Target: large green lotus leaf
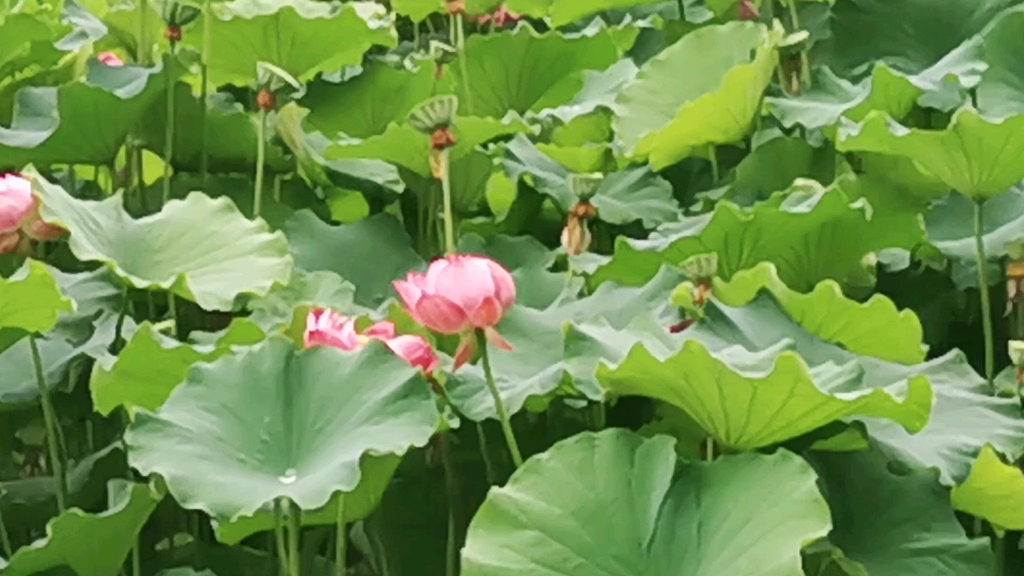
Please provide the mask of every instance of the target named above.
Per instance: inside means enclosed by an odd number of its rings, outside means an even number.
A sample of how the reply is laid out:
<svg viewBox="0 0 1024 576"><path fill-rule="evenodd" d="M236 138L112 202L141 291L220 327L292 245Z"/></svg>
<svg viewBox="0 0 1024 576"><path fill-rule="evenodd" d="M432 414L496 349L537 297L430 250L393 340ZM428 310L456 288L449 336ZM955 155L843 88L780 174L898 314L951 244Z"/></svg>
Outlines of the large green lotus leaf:
<svg viewBox="0 0 1024 576"><path fill-rule="evenodd" d="M393 294L392 281L403 278L408 271L424 266L423 261L412 248L412 240L399 221L387 214L378 214L349 225L332 226L322 221L309 211L299 211L285 224L285 231L297 268L308 272L329 271L352 283L356 287L355 302L360 305L374 308Z"/></svg>
<svg viewBox="0 0 1024 576"><path fill-rule="evenodd" d="M612 368L604 364L598 371L598 380L611 394L619 396L641 396L663 401L684 411L721 444L737 450L751 450L779 443L812 431L831 422L853 416L873 416L894 420L913 432L920 431L928 421L933 395L927 378L920 376L892 381L881 387L867 386L861 366L853 361L842 364L829 362L811 366L783 340L776 346L753 352L739 345L728 345L713 351L698 339L688 339L677 354L656 356L643 346L636 346L619 366Z"/></svg>
<svg viewBox="0 0 1024 576"><path fill-rule="evenodd" d="M430 159L430 136L422 133L407 124L391 123L383 133L363 140L344 140L328 147L323 153L326 160L352 159L379 159L408 169L423 177L431 177ZM453 131L457 141L456 145L449 149L449 159L453 163L472 153L477 146L499 137L528 131L529 127L518 118L506 123L493 118L461 117L455 121Z"/></svg>
<svg viewBox="0 0 1024 576"><path fill-rule="evenodd" d="M728 283L716 277L713 281L713 292L716 299L729 306L741 307L755 299L762 290L768 291L788 315L808 332L826 341L835 343L853 353L904 364L916 364L925 361L926 347L922 344L923 332L920 320L911 310L898 310L892 300L880 294L875 294L865 302L858 302L845 297L839 284L832 280L821 281L810 293L800 293L790 289L780 280L775 266L770 263L762 263L754 268L736 273ZM886 338L878 337L884 333Z"/></svg>
<svg viewBox="0 0 1024 576"><path fill-rule="evenodd" d="M814 453L810 459L821 479L821 487L831 509L834 528L829 538L849 558L861 564L871 576L984 576L992 573L996 561L986 538L967 538L949 503L949 491L938 484L934 471L925 468L905 465L881 447L874 446L868 451L836 453Z"/></svg>
<svg viewBox="0 0 1024 576"><path fill-rule="evenodd" d="M14 576L31 576L65 568L80 576L117 576L141 529L164 495L150 485L130 483L124 480L112 480L109 485L109 510L98 514L89 514L73 508L49 522L46 537L16 551L4 568L4 574Z"/></svg>
<svg viewBox="0 0 1024 576"><path fill-rule="evenodd" d="M648 228L679 219L680 209L674 198L671 185L645 165L607 175L590 200L597 210L599 220L613 224L628 224L639 220ZM542 152L522 134L507 144L503 165L510 179L516 181L525 177L538 191L551 197L565 213L569 213L578 200L570 188L571 171Z"/></svg>
<svg viewBox="0 0 1024 576"><path fill-rule="evenodd" d="M255 170L257 150L257 121L223 94L214 94L206 118L208 166L212 172L234 172L249 173ZM177 170L199 172L201 167L203 121L202 116L202 104L199 98L193 94L190 86L180 81L175 88L175 128L172 164ZM146 115L141 120L140 131L148 149L164 158L166 114L166 97L160 96L153 108L162 112ZM292 163L285 159L283 149L268 142L265 161L268 167L284 172L291 169Z"/></svg>
<svg viewBox="0 0 1024 576"><path fill-rule="evenodd" d="M112 162L130 131L148 111L162 92L166 76L161 67L149 69L135 66L109 67L90 61L87 79L57 87L25 87L17 95L15 109L10 128L0 127L0 167L20 168L29 163L44 167L54 164L82 164L107 165Z"/></svg>
<svg viewBox="0 0 1024 576"><path fill-rule="evenodd" d="M756 115L760 112L761 94L771 79L777 56L771 35L765 25L744 21L699 28L646 62L637 74L636 80L623 88L616 100L613 127L628 156L648 160L655 170L660 170L692 154L697 148L712 144L727 144L737 142L746 136Z"/></svg>
<svg viewBox="0 0 1024 576"><path fill-rule="evenodd" d="M902 0L898 2L888 2L884 0L845 0L832 6L831 24L832 38L823 43L822 61L843 77L865 73L879 61L907 74L917 74L936 64L965 41L983 30L993 17L1009 6L1019 4L1019 0Z"/></svg>
<svg viewBox="0 0 1024 576"><path fill-rule="evenodd" d="M118 356L94 364L90 382L94 409L105 417L121 405L131 412L138 408L150 411L158 410L175 388L186 379L189 369L196 363L213 361L230 353L234 347L254 345L264 338L263 332L249 321L241 320L232 323L228 331L212 346L194 346L178 342L155 331L149 323L143 323Z"/></svg>
<svg viewBox="0 0 1024 576"><path fill-rule="evenodd" d="M974 200L986 200L1005 192L1024 178L1024 115L1014 116L1001 120L990 121L969 108L963 108L955 112L948 126L942 130L927 130L904 127L882 113L871 112L861 124L847 124L840 129L836 144L839 151L863 151L902 156L913 160L921 170L933 175L958 192Z"/></svg>
<svg viewBox="0 0 1024 576"><path fill-rule="evenodd" d="M767 97L766 101L772 112L784 126L791 127L798 124L810 129L834 127L843 117L859 123L871 111L879 111L897 119L904 118L918 104L948 112L960 106L966 98L966 90L977 85L986 66L982 59L980 39L974 38L931 67L917 74L904 74L884 64L875 65L870 76L857 83L838 77L828 67L816 70L812 87L797 96Z"/></svg>
<svg viewBox="0 0 1024 576"><path fill-rule="evenodd" d="M387 455L378 457L364 456L361 466L361 479L354 491L342 495L335 493L326 505L315 510L304 511L301 518L303 526L318 526L333 525L337 524L339 499L342 499L345 523L352 523L366 518L377 508L392 477L401 461L399 456ZM241 517L230 522L214 522L215 533L220 542L230 545L236 545L249 536L258 532L272 531L276 524L274 505L266 505L252 516Z"/></svg>
<svg viewBox="0 0 1024 576"><path fill-rule="evenodd" d="M383 6L372 2L355 2L338 5L305 0L236 0L213 7L217 18L213 23L211 50L217 56L210 62L210 80L215 84L249 85L257 80L257 62L268 62L285 70L300 81L310 80L320 72L335 71L348 65L359 64L365 52L373 45L392 47L397 44L395 33ZM184 40L198 50L202 48L203 27L201 19Z"/></svg>
<svg viewBox="0 0 1024 576"><path fill-rule="evenodd" d="M958 509L988 521L1000 529L1020 530L1024 528L1024 512L1020 509L1024 501L1024 475L1018 467L1004 463L995 450L987 444L980 452L966 480L960 485L953 487L951 495L952 505Z"/></svg>
<svg viewBox="0 0 1024 576"><path fill-rule="evenodd" d="M925 220L930 242L952 261L952 277L960 287L977 287L977 260L974 230L974 203L959 194L952 193L930 207ZM988 200L982 205L983 223L983 240L990 268L998 266L998 261L1006 255L1009 244L1024 239L1024 186L1018 184L1006 192ZM990 274L990 281L993 285L1002 281L1002 272Z"/></svg>
<svg viewBox="0 0 1024 576"><path fill-rule="evenodd" d="M372 62L357 76L337 83L320 80L309 84L307 93L299 103L311 110L307 120L311 126L332 138L341 133L353 138L364 138L383 133L390 123L401 121L416 105L430 98L435 81L433 67L426 65L420 66L418 70L412 71L394 67L382 62Z"/></svg>
<svg viewBox="0 0 1024 576"><path fill-rule="evenodd" d="M988 65L977 88L978 107L985 113L999 117L1004 117L1024 112L1024 64L1018 56L1024 48L1024 8L1018 6L1015 10L1006 12L986 29L984 39L985 60Z"/></svg>
<svg viewBox="0 0 1024 576"><path fill-rule="evenodd" d="M102 201L78 200L40 176L34 176L36 188L42 201L41 216L48 222L58 224L70 231L69 246L76 257L83 261L102 261L125 281L138 288L164 288L195 302L207 310L232 310L241 295L263 296L276 284L287 284L293 265L284 235L279 232L271 233L264 220L248 221L228 198L212 199L201 193L191 193L183 200L171 200L159 213L134 220L124 209L120 192ZM204 226L197 229L196 222L203 222Z"/></svg>
<svg viewBox="0 0 1024 576"><path fill-rule="evenodd" d="M781 451L771 455L749 454L724 457L712 463L678 463L671 439L662 435L649 439L622 429L611 429L598 433L583 433L556 444L541 456L530 458L503 487L492 488L470 524L462 554L462 573L466 576L589 576L595 574L630 576L721 576L756 572L768 576L802 576L800 550L804 545L826 535L831 528L828 507L815 485L816 477L810 466L792 453Z"/></svg>
<svg viewBox="0 0 1024 576"><path fill-rule="evenodd" d="M614 31L601 26L593 26L578 34L563 34L555 31L539 34L529 24L522 23L514 30L485 35L471 35L466 42L466 71L471 95L467 102L462 85L462 66L451 65L443 85L448 92L459 95L459 113L469 116L488 116L502 119L510 110L522 114L530 110L554 107L570 102L579 91L581 82L574 73L584 70L604 70L619 60L621 55Z"/></svg>
<svg viewBox="0 0 1024 576"><path fill-rule="evenodd" d="M0 278L0 328L9 328L22 330L31 333L46 333L55 327L61 312L74 312L75 302L64 296L57 281L42 262L28 259L10 278Z"/></svg>
<svg viewBox="0 0 1024 576"><path fill-rule="evenodd" d="M175 390L157 413L139 411L125 435L130 464L144 474L160 473L174 498L185 508L204 510L220 522L251 516L278 497L288 497L306 511L325 507L334 492L353 492L361 482L363 459L403 454L411 448L424 446L441 424L435 400L423 375L375 341L356 354L325 347L300 352L289 339L272 337L262 343L216 361L194 367L185 383Z"/></svg>
<svg viewBox="0 0 1024 576"><path fill-rule="evenodd" d="M924 231L917 209L875 211L866 198L851 199L847 189L863 194L860 180L847 175L826 188L814 181L799 180L788 190L774 194L770 199L749 209L743 209L729 202L719 202L713 212L662 226L647 240L618 240L612 260L595 272L592 281L598 283L611 280L630 285L640 285L652 278L663 264L677 265L694 255L718 252L718 274L727 280L737 272L765 261L775 263L782 282L797 291L807 292L823 279L833 279L842 283L863 273L862 259L869 253L886 248L912 248L924 240Z"/></svg>

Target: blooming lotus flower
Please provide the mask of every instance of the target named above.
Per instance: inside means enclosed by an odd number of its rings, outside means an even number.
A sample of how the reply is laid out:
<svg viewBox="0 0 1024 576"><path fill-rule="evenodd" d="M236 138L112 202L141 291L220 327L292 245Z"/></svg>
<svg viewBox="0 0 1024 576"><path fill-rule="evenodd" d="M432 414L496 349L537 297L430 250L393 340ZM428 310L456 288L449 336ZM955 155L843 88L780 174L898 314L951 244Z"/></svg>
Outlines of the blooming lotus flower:
<svg viewBox="0 0 1024 576"><path fill-rule="evenodd" d="M476 17L477 22L482 25L486 24L493 20L495 26L499 28L504 27L506 23L515 22L521 20L522 16L509 11L505 6L501 6L492 13L483 15Z"/></svg>
<svg viewBox="0 0 1024 576"><path fill-rule="evenodd" d="M435 332L462 336L454 359L456 369L471 358L476 346L476 330L483 330L488 340L500 349L509 351L513 348L493 329L516 301L516 288L511 273L489 258L471 255L452 255L432 262L426 273L409 273L404 281L395 281L394 286L407 311L416 322Z"/></svg>
<svg viewBox="0 0 1024 576"><path fill-rule="evenodd" d="M355 330L355 320L341 315L329 309L313 309L307 317L307 325L304 337L304 347L328 346L348 352L355 352L360 350L372 340L378 340L384 343L391 351L411 365L428 374L437 368L439 361L429 343L421 337L413 335L397 335L394 324L388 321L377 322L360 334Z"/></svg>
<svg viewBox="0 0 1024 576"><path fill-rule="evenodd" d="M124 61L118 56L112 52L104 52L97 55L97 60L101 63L107 66L116 67L124 66Z"/></svg>
<svg viewBox="0 0 1024 576"><path fill-rule="evenodd" d="M31 181L14 174L7 174L0 177L0 254L6 254L20 247L29 248L29 240L53 240L61 236L66 232L61 228L44 222L39 218L38 203L32 192Z"/></svg>

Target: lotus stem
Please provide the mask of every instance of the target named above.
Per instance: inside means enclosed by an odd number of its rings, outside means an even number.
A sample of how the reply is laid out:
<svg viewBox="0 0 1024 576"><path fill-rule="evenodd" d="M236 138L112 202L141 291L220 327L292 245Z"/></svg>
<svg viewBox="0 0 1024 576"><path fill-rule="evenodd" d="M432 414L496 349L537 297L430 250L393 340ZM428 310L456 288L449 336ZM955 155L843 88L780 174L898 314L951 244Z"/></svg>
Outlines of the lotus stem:
<svg viewBox="0 0 1024 576"><path fill-rule="evenodd" d="M458 52L458 56L460 67L460 73L465 96L466 108L469 115L473 115L472 96L470 92L470 85L468 77L468 68L466 60L466 53L464 27L464 14L460 13L454 16L454 24L452 34Z"/></svg>
<svg viewBox="0 0 1024 576"><path fill-rule="evenodd" d="M997 534L993 534L995 563L994 572L995 576L1003 576L1005 573L1006 555L1005 544L1005 536L1002 537Z"/></svg>
<svg viewBox="0 0 1024 576"><path fill-rule="evenodd" d="M282 500L286 500L286 498L276 498L274 502L275 528L275 539L280 571L281 576L287 576L289 572L289 567L287 547L285 532L285 520Z"/></svg>
<svg viewBox="0 0 1024 576"><path fill-rule="evenodd" d="M494 378L488 350L488 344L483 330L477 330L477 340L481 353L481 359L487 385L491 393L507 445L511 454L514 465L517 469L522 465L523 459L511 425L508 412L502 399Z"/></svg>
<svg viewBox="0 0 1024 576"><path fill-rule="evenodd" d="M132 550L132 576L141 576L141 551L140 547L139 536L137 535L134 542Z"/></svg>
<svg viewBox="0 0 1024 576"><path fill-rule="evenodd" d="M495 485L497 478L490 456L486 432L481 422L475 422L478 441L479 449L485 468L485 475L489 485Z"/></svg>
<svg viewBox="0 0 1024 576"><path fill-rule="evenodd" d="M336 576L347 576L347 535L345 519L345 494L339 491L336 520L336 530L337 528L335 557L336 565Z"/></svg>
<svg viewBox="0 0 1024 576"><path fill-rule="evenodd" d="M717 156L716 146L713 143L708 145L708 155L711 166L713 185L717 185L720 179L720 171Z"/></svg>
<svg viewBox="0 0 1024 576"><path fill-rule="evenodd" d="M441 151L442 175L441 182L442 186L444 218L445 250L446 254L454 254L456 251L456 246L454 228L454 219L452 205L450 178L450 161L449 148Z"/></svg>
<svg viewBox="0 0 1024 576"><path fill-rule="evenodd" d="M136 60L139 65L145 66L148 60L147 47L147 38L148 34L147 27L147 0L137 0L137 25L138 43L136 53Z"/></svg>
<svg viewBox="0 0 1024 576"><path fill-rule="evenodd" d="M126 286L123 291L121 308L115 327L115 332L113 346L113 352L116 354L120 352L124 345L123 338L123 327L125 319L127 315L129 303L130 303L128 287Z"/></svg>
<svg viewBox="0 0 1024 576"><path fill-rule="evenodd" d="M203 7L203 38L201 62L201 124L202 128L200 169L201 173L201 186L206 190L208 173L208 124L207 120L209 104L209 66L212 49L212 30L213 24L211 0L206 0Z"/></svg>
<svg viewBox="0 0 1024 576"><path fill-rule="evenodd" d="M684 1L682 0L677 0L677 2L679 13L679 17L680 21L685 21L685 10Z"/></svg>
<svg viewBox="0 0 1024 576"><path fill-rule="evenodd" d="M273 182L273 198L276 203L281 203L282 186L282 182L283 178L281 175L275 175Z"/></svg>
<svg viewBox="0 0 1024 576"><path fill-rule="evenodd" d="M800 52L801 68L801 83L802 87L808 87L811 81L810 72L809 56L806 48L801 48ZM789 10L793 31L794 33L802 29L799 18L798 10L796 4L797 0L783 0Z"/></svg>
<svg viewBox="0 0 1024 576"><path fill-rule="evenodd" d="M171 76L170 68L175 52L176 43L172 41L167 64L164 70L166 91L166 118L164 152L164 175L162 199L161 207L170 201L171 191L172 166L175 126L175 83Z"/></svg>
<svg viewBox="0 0 1024 576"><path fill-rule="evenodd" d="M288 529L289 551L288 555L289 565L289 576L300 576L301 572L301 558L299 550L301 525L301 510L297 504L288 498L289 509L288 514Z"/></svg>
<svg viewBox="0 0 1024 576"><path fill-rule="evenodd" d="M259 120L257 128L257 154L254 193L253 216L255 218L259 217L261 212L263 185L263 176L265 160L265 151L266 111L262 109L259 112Z"/></svg>
<svg viewBox="0 0 1024 576"><path fill-rule="evenodd" d="M181 330L177 308L175 295L169 291L168 296L168 304L170 319L173 325L175 337L180 341L182 340Z"/></svg>
<svg viewBox="0 0 1024 576"><path fill-rule="evenodd" d="M974 230L977 266L977 277L980 296L984 341L985 359L984 363L985 377L990 387L994 387L994 340L989 287L987 276L987 260L984 242L984 226L983 201L975 201L974 206Z"/></svg>
<svg viewBox="0 0 1024 576"><path fill-rule="evenodd" d="M445 576L456 576L457 572L456 567L458 553L457 536L457 528L455 504L459 497L451 451L450 440L448 433L443 433L438 438L437 446L441 458L448 501L447 520L446 553Z"/></svg>
<svg viewBox="0 0 1024 576"><path fill-rule="evenodd" d="M44 376L42 361L35 335L29 335L29 340L44 419L46 430L46 438L54 481L57 500L58 512L63 513L67 508L67 487L64 469L63 457L58 445L59 423L55 409L51 401Z"/></svg>
<svg viewBox="0 0 1024 576"><path fill-rule="evenodd" d="M10 559L13 553L13 549L8 531L2 515L2 507L0 507L0 546L2 546L4 557Z"/></svg>
<svg viewBox="0 0 1024 576"><path fill-rule="evenodd" d="M708 436L705 441L706 455L705 453L706 461L710 462L714 461L715 457L715 445L713 436Z"/></svg>

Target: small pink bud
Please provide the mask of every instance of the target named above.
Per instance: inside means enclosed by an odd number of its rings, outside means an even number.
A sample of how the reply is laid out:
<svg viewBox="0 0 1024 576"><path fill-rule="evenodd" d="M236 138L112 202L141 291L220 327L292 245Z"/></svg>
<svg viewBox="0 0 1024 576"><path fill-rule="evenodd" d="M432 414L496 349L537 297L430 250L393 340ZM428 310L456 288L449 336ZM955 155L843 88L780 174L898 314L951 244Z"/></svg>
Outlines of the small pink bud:
<svg viewBox="0 0 1024 576"><path fill-rule="evenodd" d="M107 66L116 67L124 66L124 61L118 56L112 52L104 52L97 55L97 60L101 63Z"/></svg>

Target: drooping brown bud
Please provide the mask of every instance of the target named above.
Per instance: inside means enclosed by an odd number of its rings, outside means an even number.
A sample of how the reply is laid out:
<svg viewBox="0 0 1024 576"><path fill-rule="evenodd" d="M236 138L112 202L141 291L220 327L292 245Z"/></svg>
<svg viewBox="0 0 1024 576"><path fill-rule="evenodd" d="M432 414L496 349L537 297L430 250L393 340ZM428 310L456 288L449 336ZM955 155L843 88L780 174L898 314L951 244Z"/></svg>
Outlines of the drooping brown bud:
<svg viewBox="0 0 1024 576"><path fill-rule="evenodd" d="M445 64L439 62L435 62L435 66L434 75L435 80L440 80L444 78L445 72Z"/></svg>
<svg viewBox="0 0 1024 576"><path fill-rule="evenodd" d="M454 146L456 142L456 139L449 127L443 127L435 130L431 135L431 148L435 150L442 150Z"/></svg>
<svg viewBox="0 0 1024 576"><path fill-rule="evenodd" d="M737 15L739 20L759 20L760 16L757 6L750 0L741 0L737 9Z"/></svg>
<svg viewBox="0 0 1024 576"><path fill-rule="evenodd" d="M707 303L712 293L712 287L710 283L705 281L698 284L693 296L693 301L695 305L702 306Z"/></svg>
<svg viewBox="0 0 1024 576"><path fill-rule="evenodd" d="M597 209L588 201L584 200L577 203L571 210L571 215L580 219L594 219L597 215Z"/></svg>
<svg viewBox="0 0 1024 576"><path fill-rule="evenodd" d="M561 235L561 243L569 256L577 256L588 250L592 244L593 240L592 236L587 227L586 221L577 217L573 214L570 214Z"/></svg>
<svg viewBox="0 0 1024 576"><path fill-rule="evenodd" d="M1007 292L1005 315L1009 315L1014 306L1024 306L1024 262L1011 262L1007 265L1006 274L1007 282L1006 286Z"/></svg>
<svg viewBox="0 0 1024 576"><path fill-rule="evenodd" d="M182 32L180 27L175 25L168 25L165 29L164 34L165 38L171 42L179 42L182 38Z"/></svg>
<svg viewBox="0 0 1024 576"><path fill-rule="evenodd" d="M257 95L256 102L258 109L264 111L272 111L276 109L276 95L270 89L261 89Z"/></svg>
<svg viewBox="0 0 1024 576"><path fill-rule="evenodd" d="M690 327L694 322L694 320L690 318L686 318L679 322L679 323L669 326L669 332L673 334L679 333Z"/></svg>

